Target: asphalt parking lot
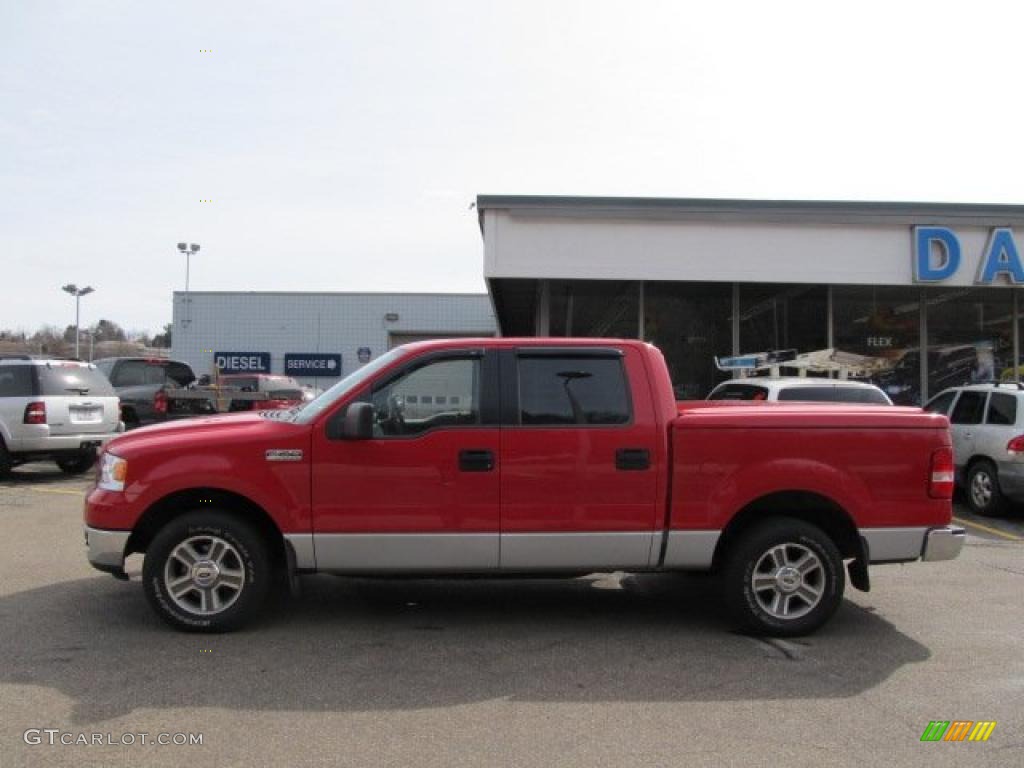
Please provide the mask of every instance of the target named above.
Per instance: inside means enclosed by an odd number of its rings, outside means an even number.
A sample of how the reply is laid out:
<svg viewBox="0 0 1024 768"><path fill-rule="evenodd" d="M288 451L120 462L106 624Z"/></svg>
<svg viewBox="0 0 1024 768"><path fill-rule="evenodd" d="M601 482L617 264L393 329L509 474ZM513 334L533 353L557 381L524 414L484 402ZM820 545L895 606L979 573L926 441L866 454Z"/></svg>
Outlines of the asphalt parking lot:
<svg viewBox="0 0 1024 768"><path fill-rule="evenodd" d="M976 520L958 507L957 517L969 523L968 546L957 562L874 568L872 593L850 591L838 615L821 633L798 641L771 641L734 634L720 617L709 581L704 577L603 575L573 580L403 582L319 577L306 579L300 600L277 600L257 626L238 634L210 637L177 634L161 624L146 606L140 586L94 572L84 560L80 508L86 479L67 479L49 464L20 468L0 489L0 765L147 765L535 766L834 765L1024 765L1024 517ZM127 734L202 733L202 745L72 745L26 744L26 729L49 729L121 740ZM919 742L930 720L989 720L998 723L986 743Z"/></svg>

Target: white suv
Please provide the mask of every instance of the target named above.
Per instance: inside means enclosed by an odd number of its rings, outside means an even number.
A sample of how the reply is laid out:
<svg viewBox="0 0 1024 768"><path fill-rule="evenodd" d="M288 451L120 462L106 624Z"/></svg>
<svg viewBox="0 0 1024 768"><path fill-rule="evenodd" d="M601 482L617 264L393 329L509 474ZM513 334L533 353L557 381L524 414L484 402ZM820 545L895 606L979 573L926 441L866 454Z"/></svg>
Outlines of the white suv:
<svg viewBox="0 0 1024 768"><path fill-rule="evenodd" d="M971 385L951 388L939 393L925 405L925 410L946 415L950 418L957 484L964 489L967 501L972 510L981 515L995 515L1005 510L1008 502L1024 502L1024 390L1015 383Z"/></svg>
<svg viewBox="0 0 1024 768"><path fill-rule="evenodd" d="M105 376L93 365L77 361L39 358L22 355L0 357L0 477L7 475L13 467L29 461L54 460L65 474L86 472L94 463L97 449L123 430L119 413L119 400Z"/></svg>
<svg viewBox="0 0 1024 768"><path fill-rule="evenodd" d="M733 379L723 382L715 387L708 396L707 400L743 400L852 403L878 405L892 405L890 398L877 386L864 382L814 377L753 377Z"/></svg>

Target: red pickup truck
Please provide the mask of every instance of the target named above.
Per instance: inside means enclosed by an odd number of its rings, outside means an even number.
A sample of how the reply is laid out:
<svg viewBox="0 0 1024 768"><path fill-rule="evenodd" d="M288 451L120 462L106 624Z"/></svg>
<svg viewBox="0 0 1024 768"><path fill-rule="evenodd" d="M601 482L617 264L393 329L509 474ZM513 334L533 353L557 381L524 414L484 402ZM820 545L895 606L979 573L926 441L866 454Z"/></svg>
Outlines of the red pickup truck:
<svg viewBox="0 0 1024 768"><path fill-rule="evenodd" d="M964 530L950 525L953 463L947 419L912 408L849 405L676 402L662 354L641 341L506 338L425 342L400 347L361 368L300 409L205 417L139 429L107 444L84 509L88 557L94 566L123 578L125 555L144 551L143 588L160 617L181 630L226 631L254 617L274 580L315 572L369 575L544 574L579 575L597 571L715 570L734 618L750 631L779 635L802 635L824 624L841 602L847 578L861 591L869 588L868 564L953 559L963 546Z"/></svg>

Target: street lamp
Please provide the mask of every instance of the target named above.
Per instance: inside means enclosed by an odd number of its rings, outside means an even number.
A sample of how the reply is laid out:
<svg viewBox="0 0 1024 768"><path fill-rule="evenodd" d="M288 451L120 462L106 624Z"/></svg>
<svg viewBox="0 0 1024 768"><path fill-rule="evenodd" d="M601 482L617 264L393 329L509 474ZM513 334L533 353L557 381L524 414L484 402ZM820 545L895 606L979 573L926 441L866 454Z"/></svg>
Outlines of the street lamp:
<svg viewBox="0 0 1024 768"><path fill-rule="evenodd" d="M79 359L80 332L79 328L80 314L80 298L95 291L90 285L80 289L74 284L68 284L62 287L62 290L75 297L76 301L75 345L75 357Z"/></svg>
<svg viewBox="0 0 1024 768"><path fill-rule="evenodd" d="M180 241L177 245L178 250L182 253L186 255L186 283L185 290L187 295L189 289L190 256L196 253L200 250L200 245L195 243L189 244Z"/></svg>

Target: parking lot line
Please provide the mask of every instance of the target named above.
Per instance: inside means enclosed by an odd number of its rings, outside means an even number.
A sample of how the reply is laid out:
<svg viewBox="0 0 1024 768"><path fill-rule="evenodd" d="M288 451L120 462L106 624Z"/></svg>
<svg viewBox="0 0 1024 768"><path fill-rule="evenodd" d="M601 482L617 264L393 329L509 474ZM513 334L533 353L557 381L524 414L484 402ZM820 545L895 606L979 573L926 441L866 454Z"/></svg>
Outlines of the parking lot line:
<svg viewBox="0 0 1024 768"><path fill-rule="evenodd" d="M85 495L85 491L57 489L39 488L29 486L24 488L18 488L18 490L29 490L34 492L66 495L83 496Z"/></svg>
<svg viewBox="0 0 1024 768"><path fill-rule="evenodd" d="M1017 536L998 529L963 519L958 517L952 519L961 524L985 531L1012 541L1023 541L1024 537Z"/></svg>

